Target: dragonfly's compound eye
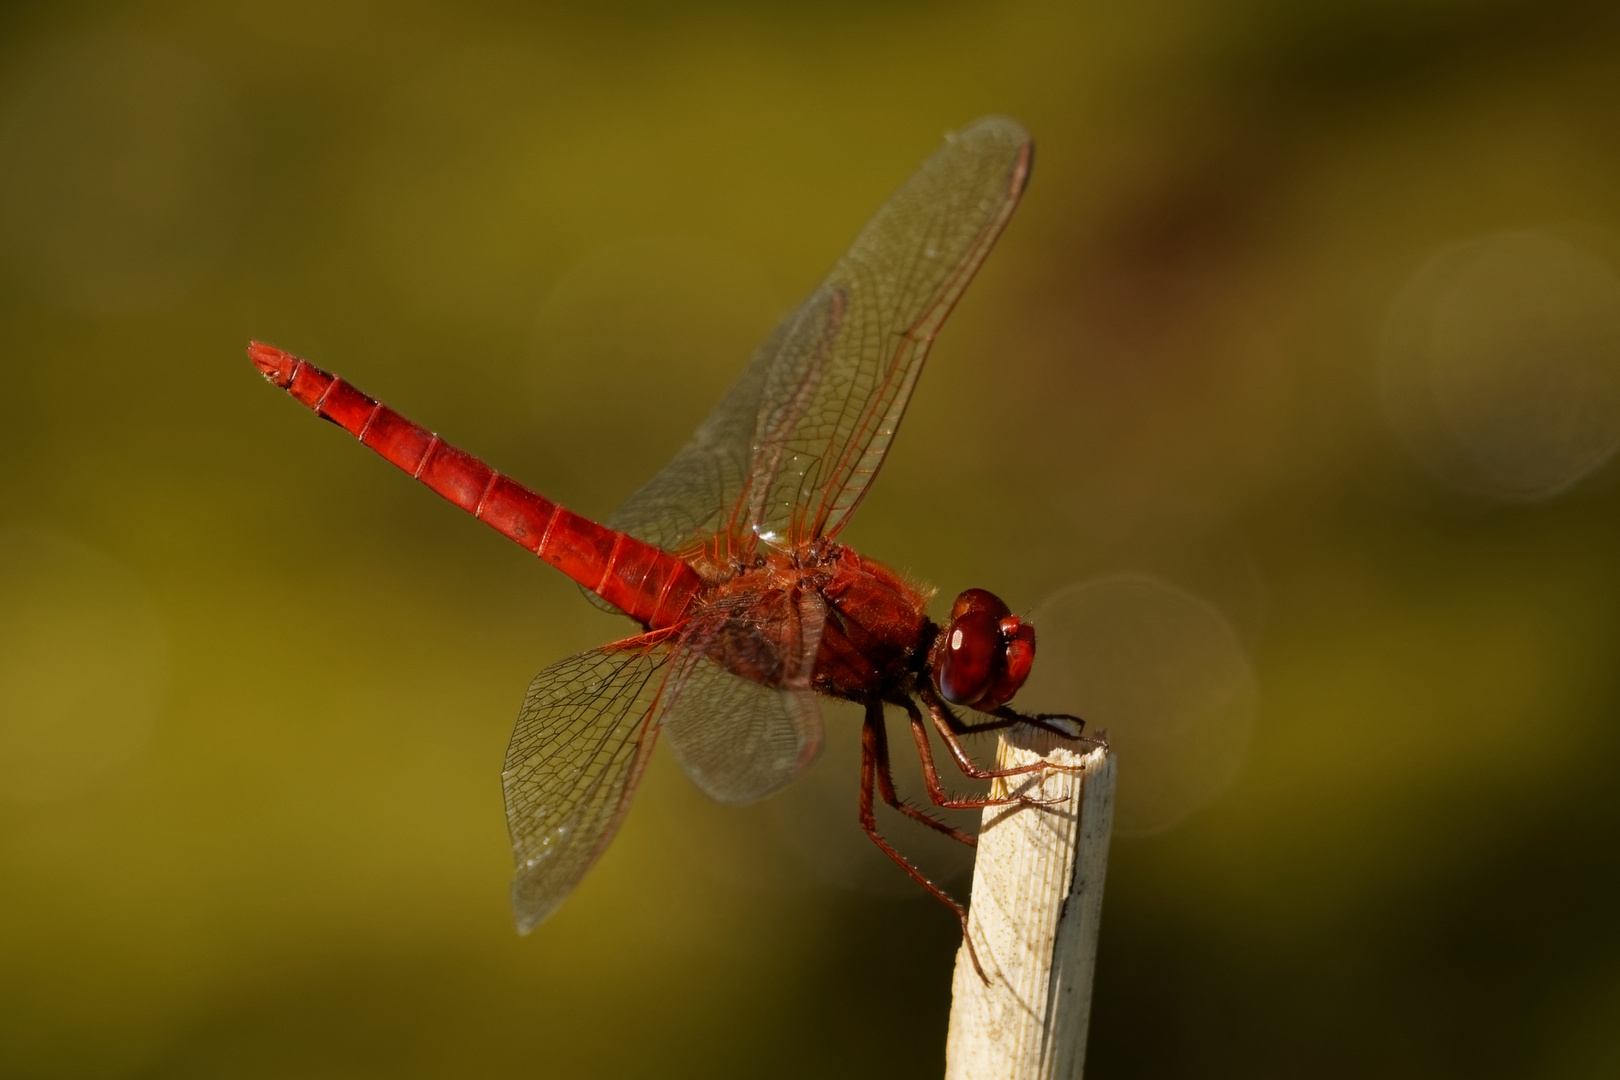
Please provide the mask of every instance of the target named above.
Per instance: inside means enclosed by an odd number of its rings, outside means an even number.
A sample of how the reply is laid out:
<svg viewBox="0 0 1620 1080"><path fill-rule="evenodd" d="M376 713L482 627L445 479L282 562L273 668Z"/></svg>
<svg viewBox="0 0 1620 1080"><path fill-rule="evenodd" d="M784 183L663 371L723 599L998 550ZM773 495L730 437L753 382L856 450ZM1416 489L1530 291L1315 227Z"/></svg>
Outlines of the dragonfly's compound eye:
<svg viewBox="0 0 1620 1080"><path fill-rule="evenodd" d="M943 697L951 703L990 712L1009 702L1023 685L1032 668L1035 652L1034 628L1012 614L1002 600L984 589L970 589L959 595L953 605L951 622L932 656L935 681Z"/></svg>
<svg viewBox="0 0 1620 1080"><path fill-rule="evenodd" d="M954 601L950 616L953 624L967 612L981 612L990 616L994 620L1000 620L1010 615L1010 610L1000 598L987 590L974 588L963 591Z"/></svg>
<svg viewBox="0 0 1620 1080"><path fill-rule="evenodd" d="M979 709L987 711L1008 703L1022 686L1031 671L1035 654L1035 637L1034 628L1017 617L1010 615L1000 620L998 627L1002 644L1002 659L999 676L976 705Z"/></svg>
<svg viewBox="0 0 1620 1080"><path fill-rule="evenodd" d="M945 649L936 669L936 682L945 700L958 705L973 705L981 700L1001 673L1003 644L997 618L982 610L968 610L953 619L946 633Z"/></svg>

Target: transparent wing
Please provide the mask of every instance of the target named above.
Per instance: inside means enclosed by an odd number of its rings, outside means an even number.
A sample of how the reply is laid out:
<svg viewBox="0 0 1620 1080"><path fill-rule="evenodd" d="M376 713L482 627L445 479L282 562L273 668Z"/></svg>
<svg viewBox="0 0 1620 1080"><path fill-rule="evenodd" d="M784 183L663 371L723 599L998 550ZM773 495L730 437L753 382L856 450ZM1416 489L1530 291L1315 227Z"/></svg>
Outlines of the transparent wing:
<svg viewBox="0 0 1620 1080"><path fill-rule="evenodd" d="M935 335L1009 220L1027 180L1032 150L1026 131L1009 119L988 117L950 138L880 209L799 314L802 318L771 368L764 389L750 485L750 523L763 532L797 541L836 534L864 495L887 454Z"/></svg>
<svg viewBox="0 0 1620 1080"><path fill-rule="evenodd" d="M748 475L755 424L766 375L792 321L792 317L779 325L691 438L674 458L615 512L606 524L669 551L679 551L721 532Z"/></svg>
<svg viewBox="0 0 1620 1080"><path fill-rule="evenodd" d="M746 551L759 535L778 544L835 535L855 509L883 462L936 333L1009 220L1028 177L1032 150L1026 131L1009 119L994 117L981 120L949 138L884 204L816 291L783 321L686 447L611 519L611 524L673 551L720 533Z"/></svg>
<svg viewBox="0 0 1620 1080"><path fill-rule="evenodd" d="M746 805L774 793L798 777L816 759L822 744L823 728L815 693L808 690L773 689L732 675L708 660L702 660L665 716L664 728L671 749L686 775L711 798L730 805Z"/></svg>
<svg viewBox="0 0 1620 1080"><path fill-rule="evenodd" d="M691 781L722 804L743 805L768 796L798 777L819 755L823 732L819 707L809 686L826 618L825 601L817 591L774 592L717 603L697 617L686 638L679 693L670 703L663 722L673 752ZM703 655L723 653L757 676L757 680L738 677Z"/></svg>
<svg viewBox="0 0 1620 1080"><path fill-rule="evenodd" d="M626 811L655 743L670 652L639 639L631 639L565 659L541 671L530 685L508 749L502 778L515 864L512 898L519 933L527 933L555 911L610 842Z"/></svg>

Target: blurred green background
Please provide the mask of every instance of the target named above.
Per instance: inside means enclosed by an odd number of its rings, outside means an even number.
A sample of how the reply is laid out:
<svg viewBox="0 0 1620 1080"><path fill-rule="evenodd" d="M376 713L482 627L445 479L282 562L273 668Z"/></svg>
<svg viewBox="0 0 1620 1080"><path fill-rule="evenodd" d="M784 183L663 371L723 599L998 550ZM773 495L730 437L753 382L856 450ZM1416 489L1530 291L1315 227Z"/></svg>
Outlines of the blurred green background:
<svg viewBox="0 0 1620 1080"><path fill-rule="evenodd" d="M1202 598L1252 666L1256 706L1220 784L1180 816L1115 839L1087 1070L1092 1077L1584 1077L1620 1074L1619 494L1603 464L1619 436L1620 19L1612 3L1503 2L952 3L551 5L423 2L8 4L0 15L0 1015L0 1075L41 1077L502 1076L934 1076L940 1074L956 926L858 834L851 718L829 709L830 747L802 789L741 812L708 804L662 752L618 841L560 914L525 940L511 931L499 764L524 686L541 665L624 632L566 581L266 387L242 354L250 336L299 352L580 512L605 516L682 442L780 314L810 289L880 202L952 127L993 111L1021 118L1040 147L1026 202L939 343L894 454L846 539L944 591L986 585L1025 611L1068 583L1131 572ZM924 851L961 892L964 863Z"/></svg>

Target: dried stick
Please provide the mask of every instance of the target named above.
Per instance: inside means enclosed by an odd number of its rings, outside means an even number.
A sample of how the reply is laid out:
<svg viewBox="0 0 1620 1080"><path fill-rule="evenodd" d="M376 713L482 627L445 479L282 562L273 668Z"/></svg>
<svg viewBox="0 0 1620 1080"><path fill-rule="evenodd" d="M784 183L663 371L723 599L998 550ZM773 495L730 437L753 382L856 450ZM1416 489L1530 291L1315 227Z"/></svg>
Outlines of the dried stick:
<svg viewBox="0 0 1620 1080"><path fill-rule="evenodd" d="M1078 772L1052 772L994 782L993 796L1015 791L1033 798L1062 800L1046 807L994 807L984 810L971 895L969 924L990 984L978 977L964 944L957 957L946 1056L946 1080L1078 1080L1082 1077L1102 895L1113 813L1114 764L1105 747L1081 754L1051 734L1026 729L1003 734L998 753L1000 767L1013 767L1045 758L1052 763L1080 767Z"/></svg>

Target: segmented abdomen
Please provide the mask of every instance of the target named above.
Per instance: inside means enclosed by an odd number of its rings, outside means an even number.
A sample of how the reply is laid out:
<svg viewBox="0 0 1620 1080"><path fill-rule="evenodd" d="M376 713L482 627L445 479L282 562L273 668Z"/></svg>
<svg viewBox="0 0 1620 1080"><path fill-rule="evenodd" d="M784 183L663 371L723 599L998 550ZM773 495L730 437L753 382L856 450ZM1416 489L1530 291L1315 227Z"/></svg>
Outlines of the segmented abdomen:
<svg viewBox="0 0 1620 1080"><path fill-rule="evenodd" d="M658 548L573 513L498 472L471 455L447 443L341 379L273 346L252 342L247 352L267 379L324 418L338 424L391 463L532 552L651 629L663 629L677 624L704 583L685 561Z"/></svg>

